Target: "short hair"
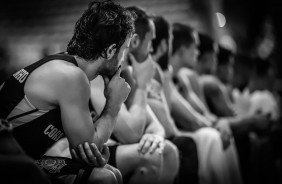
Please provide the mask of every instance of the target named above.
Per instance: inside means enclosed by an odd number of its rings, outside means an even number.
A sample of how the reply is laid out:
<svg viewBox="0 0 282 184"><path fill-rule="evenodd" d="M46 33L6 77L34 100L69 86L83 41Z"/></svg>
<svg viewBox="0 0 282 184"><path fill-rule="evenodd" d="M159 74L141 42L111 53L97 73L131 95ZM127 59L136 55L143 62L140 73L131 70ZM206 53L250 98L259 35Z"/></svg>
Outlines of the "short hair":
<svg viewBox="0 0 282 184"><path fill-rule="evenodd" d="M153 21L155 25L156 31L156 36L152 43L153 47L153 53L155 53L161 42L164 39L168 42L170 36L169 32L170 26L167 20L166 20L161 16L152 16Z"/></svg>
<svg viewBox="0 0 282 184"><path fill-rule="evenodd" d="M234 54L231 50L228 49L223 47L224 46L219 46L219 48L217 56L217 61L218 65L225 65L229 63L230 59Z"/></svg>
<svg viewBox="0 0 282 184"><path fill-rule="evenodd" d="M153 47L153 53L155 53L160 45L161 42L164 38L167 42L168 45L169 43L169 39L170 35L169 32L170 26L168 22L161 16L152 16L153 21L154 21L156 32L156 36L152 43ZM166 52L156 61L160 66L162 70L166 70L168 69L169 61L169 52Z"/></svg>
<svg viewBox="0 0 282 184"><path fill-rule="evenodd" d="M174 23L173 26L173 41L172 43L173 47L172 54L175 54L176 51L183 46L189 47L191 44L196 42L194 37L193 35L194 29L191 27L190 26L179 23Z"/></svg>
<svg viewBox="0 0 282 184"><path fill-rule="evenodd" d="M89 3L88 7L81 16L76 23L73 36L68 44L67 48L67 52L72 55L76 55L86 60L94 60L100 57L106 58L107 56L106 52L108 47L113 44L117 44L115 48L119 51L120 48L125 41L128 36L134 32L134 16L127 10L118 4L113 2L110 0L103 1L94 1Z"/></svg>
<svg viewBox="0 0 282 184"><path fill-rule="evenodd" d="M149 27L150 22L149 21L150 17L149 16L145 11L145 10L139 7L135 6L131 6L126 8L127 10L135 14L136 15L134 23L135 29L135 33L137 33L141 40L141 41L144 40L146 33L148 33L150 30L150 25Z"/></svg>
<svg viewBox="0 0 282 184"><path fill-rule="evenodd" d="M199 57L200 59L205 53L209 52L213 52L215 51L214 44L215 43L213 39L209 36L205 34L201 33L199 33L199 39L200 43L198 48L200 52Z"/></svg>

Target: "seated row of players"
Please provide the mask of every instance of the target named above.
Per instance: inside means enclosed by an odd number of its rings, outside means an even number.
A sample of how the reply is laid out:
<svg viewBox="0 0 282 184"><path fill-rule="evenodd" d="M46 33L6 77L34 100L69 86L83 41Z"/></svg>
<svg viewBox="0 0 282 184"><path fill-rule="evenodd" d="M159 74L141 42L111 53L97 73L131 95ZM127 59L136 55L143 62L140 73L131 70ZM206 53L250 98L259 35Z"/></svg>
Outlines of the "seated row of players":
<svg viewBox="0 0 282 184"><path fill-rule="evenodd" d="M237 151L240 147L236 141L253 131L265 130L268 126L268 118L263 115L235 116L233 110L229 108L227 88L220 80L209 75L215 68L217 55L215 42L202 34L199 41L197 32L187 25L176 23L171 26L162 16L149 16L143 9L136 7L123 7L111 1L95 2L90 3L88 8L77 22L73 37L68 45L67 52L49 56L19 71L1 85L0 98L0 110L1 118L6 119L14 125L14 136L28 156L36 160L37 165L57 180L66 183L123 183L223 183L242 183L242 179ZM223 56L223 60L229 61L227 57Z"/></svg>

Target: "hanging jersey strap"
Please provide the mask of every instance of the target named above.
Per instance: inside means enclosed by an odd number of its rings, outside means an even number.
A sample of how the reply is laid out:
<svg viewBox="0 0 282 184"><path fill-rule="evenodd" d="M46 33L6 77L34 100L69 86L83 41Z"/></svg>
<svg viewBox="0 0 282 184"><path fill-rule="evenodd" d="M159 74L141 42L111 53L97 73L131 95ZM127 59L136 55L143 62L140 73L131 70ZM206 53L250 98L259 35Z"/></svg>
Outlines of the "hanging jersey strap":
<svg viewBox="0 0 282 184"><path fill-rule="evenodd" d="M30 111L14 116L9 118L8 117L7 121L11 121L15 119L19 118L26 115L31 114L39 110L37 109L35 109Z"/></svg>

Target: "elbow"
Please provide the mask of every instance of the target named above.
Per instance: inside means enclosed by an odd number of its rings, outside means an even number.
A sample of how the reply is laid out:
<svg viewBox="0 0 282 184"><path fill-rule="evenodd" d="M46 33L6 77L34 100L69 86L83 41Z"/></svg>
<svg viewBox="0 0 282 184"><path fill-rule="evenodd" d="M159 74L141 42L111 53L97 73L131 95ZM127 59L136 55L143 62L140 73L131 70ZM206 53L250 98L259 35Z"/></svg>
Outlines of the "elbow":
<svg viewBox="0 0 282 184"><path fill-rule="evenodd" d="M127 126L123 126L122 129L116 129L114 132L115 135L121 143L126 144L131 144L139 142L143 135L143 129L144 128L135 126L133 127Z"/></svg>
<svg viewBox="0 0 282 184"><path fill-rule="evenodd" d="M99 135L99 132L97 131L95 131L93 140L95 141L93 141L95 145L96 145L99 150L103 147L104 144L108 141L109 137L110 136L103 136Z"/></svg>

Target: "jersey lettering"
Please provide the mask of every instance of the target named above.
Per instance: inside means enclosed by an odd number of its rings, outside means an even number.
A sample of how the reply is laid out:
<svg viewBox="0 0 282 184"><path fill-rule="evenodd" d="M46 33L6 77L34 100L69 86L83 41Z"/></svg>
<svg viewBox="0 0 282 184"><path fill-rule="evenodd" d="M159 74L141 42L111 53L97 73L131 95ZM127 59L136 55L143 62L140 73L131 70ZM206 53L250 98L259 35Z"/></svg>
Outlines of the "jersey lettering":
<svg viewBox="0 0 282 184"><path fill-rule="evenodd" d="M26 70L22 69L21 70L17 72L14 74L13 75L17 81L18 80L20 83L24 82L24 81L28 75L29 74Z"/></svg>
<svg viewBox="0 0 282 184"><path fill-rule="evenodd" d="M52 140L57 141L62 137L63 137L64 134L59 130L52 125L50 125L52 124L48 125L46 129L44 130L44 134L51 138Z"/></svg>

